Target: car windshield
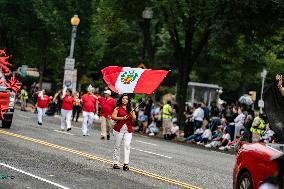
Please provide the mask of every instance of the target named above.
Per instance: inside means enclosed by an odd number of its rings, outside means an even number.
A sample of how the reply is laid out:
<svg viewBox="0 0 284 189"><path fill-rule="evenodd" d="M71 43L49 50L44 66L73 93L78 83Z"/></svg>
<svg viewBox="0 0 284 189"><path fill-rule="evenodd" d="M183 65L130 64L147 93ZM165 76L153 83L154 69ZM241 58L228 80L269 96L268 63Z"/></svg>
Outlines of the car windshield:
<svg viewBox="0 0 284 189"><path fill-rule="evenodd" d="M271 144L267 144L267 146L271 147L283 153L284 153L284 144L275 144L269 143Z"/></svg>

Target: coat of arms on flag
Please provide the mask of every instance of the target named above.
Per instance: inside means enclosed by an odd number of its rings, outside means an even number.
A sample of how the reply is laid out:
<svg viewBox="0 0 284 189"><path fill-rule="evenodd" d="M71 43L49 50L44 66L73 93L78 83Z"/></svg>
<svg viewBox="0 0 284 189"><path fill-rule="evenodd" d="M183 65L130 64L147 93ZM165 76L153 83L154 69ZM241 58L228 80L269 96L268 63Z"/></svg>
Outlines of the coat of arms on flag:
<svg viewBox="0 0 284 189"><path fill-rule="evenodd" d="M169 71L163 70L156 70L136 68L126 67L111 66L107 67L102 70L103 78L108 85L111 90L120 94L125 93L131 93L150 94L154 92L154 91L160 84L166 76L168 72Z"/></svg>
<svg viewBox="0 0 284 189"><path fill-rule="evenodd" d="M125 84L129 84L133 81L137 79L138 75L135 71L127 71L129 72L124 72L121 76L120 78L122 83L123 82Z"/></svg>

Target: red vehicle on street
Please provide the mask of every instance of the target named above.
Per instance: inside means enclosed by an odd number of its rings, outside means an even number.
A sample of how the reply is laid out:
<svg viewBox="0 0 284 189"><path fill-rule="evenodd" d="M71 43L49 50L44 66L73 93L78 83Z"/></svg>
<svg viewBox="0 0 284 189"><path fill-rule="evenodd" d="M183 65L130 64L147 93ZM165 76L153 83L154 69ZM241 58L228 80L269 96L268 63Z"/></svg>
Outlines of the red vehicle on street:
<svg viewBox="0 0 284 189"><path fill-rule="evenodd" d="M12 64L9 63L8 60L11 56L6 54L5 50L0 50L0 119L2 122L1 128L10 128L12 123L15 101L15 97L17 93L20 89L21 88L21 84L12 73L10 69L11 66L12 68Z"/></svg>
<svg viewBox="0 0 284 189"><path fill-rule="evenodd" d="M251 143L245 143L241 144L236 156L236 160L233 172L233 189L258 189L263 182L266 178L274 176L278 176L279 178L283 179L283 166L280 166L274 159L278 158L283 156L284 150L284 145L278 144L273 144Z"/></svg>

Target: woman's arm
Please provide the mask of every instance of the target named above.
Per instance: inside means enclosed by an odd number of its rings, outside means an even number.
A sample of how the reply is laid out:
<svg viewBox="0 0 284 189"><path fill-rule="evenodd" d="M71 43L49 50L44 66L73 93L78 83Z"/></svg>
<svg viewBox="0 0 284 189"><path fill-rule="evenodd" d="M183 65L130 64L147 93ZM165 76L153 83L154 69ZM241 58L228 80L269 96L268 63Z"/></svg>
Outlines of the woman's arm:
<svg viewBox="0 0 284 189"><path fill-rule="evenodd" d="M64 87L64 89L62 91L61 99L62 99L66 96L67 88L68 87ZM59 93L61 91L60 89Z"/></svg>
<svg viewBox="0 0 284 189"><path fill-rule="evenodd" d="M133 108L130 114L131 119L132 117L132 120L136 120L136 115L134 110Z"/></svg>
<svg viewBox="0 0 284 189"><path fill-rule="evenodd" d="M55 102L56 101L58 96L60 93L60 91L58 91L54 96L52 101Z"/></svg>
<svg viewBox="0 0 284 189"><path fill-rule="evenodd" d="M115 108L112 114L112 119L115 121L119 121L126 120L126 116L122 117L119 117L117 116L118 112L118 108Z"/></svg>
<svg viewBox="0 0 284 189"><path fill-rule="evenodd" d="M92 93L92 95L97 101L99 98L99 97Z"/></svg>
<svg viewBox="0 0 284 189"><path fill-rule="evenodd" d="M96 102L96 114L98 114L98 109L99 107L98 102Z"/></svg>

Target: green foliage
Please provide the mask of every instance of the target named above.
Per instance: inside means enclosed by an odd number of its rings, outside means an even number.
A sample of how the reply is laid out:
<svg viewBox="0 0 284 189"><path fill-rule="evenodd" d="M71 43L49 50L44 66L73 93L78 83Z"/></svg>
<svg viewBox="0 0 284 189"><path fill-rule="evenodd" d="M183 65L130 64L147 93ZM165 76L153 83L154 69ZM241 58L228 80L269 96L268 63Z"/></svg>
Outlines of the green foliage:
<svg viewBox="0 0 284 189"><path fill-rule="evenodd" d="M24 64L42 69L44 73L44 80L52 82L61 87L63 76L64 59L69 55L71 28L70 19L74 14L78 14L81 20L78 28L74 54L78 71L78 80L84 87L89 84L102 85L102 80L98 76L101 69L109 65L130 66L135 67L141 63L144 35L143 37L144 21L141 14L145 7L152 7L154 14L150 22L151 42L149 46L154 55L155 68L175 70L177 79L171 80L180 83L178 89L185 91L189 79L200 82L213 83L223 86L224 90L223 98L227 100L234 100L240 95L250 90L260 90L260 73L264 67L268 70L267 82L273 81L276 73L284 73L283 61L284 43L283 45L284 34L283 23L284 5L283 1L273 0L261 1L253 0L249 1L245 0L161 0L157 1L151 0L142 1L138 0L129 1L125 0L64 0L60 1L28 0L23 1L9 0L1 0L0 5L3 11L0 12L1 19L0 24L0 48L6 47L13 56L10 61L16 66ZM157 98L167 92L175 92L173 88L166 88L162 86L156 93ZM152 64L151 59L147 50L145 62L147 67ZM182 97L186 94L178 94Z"/></svg>

